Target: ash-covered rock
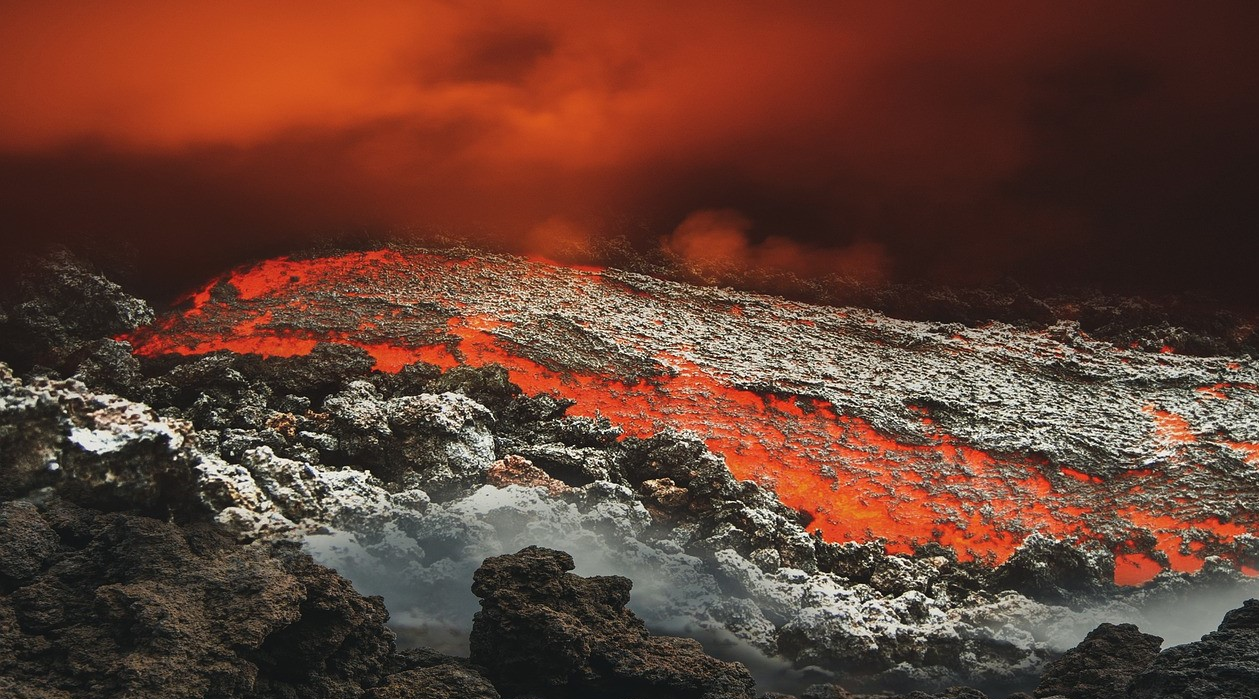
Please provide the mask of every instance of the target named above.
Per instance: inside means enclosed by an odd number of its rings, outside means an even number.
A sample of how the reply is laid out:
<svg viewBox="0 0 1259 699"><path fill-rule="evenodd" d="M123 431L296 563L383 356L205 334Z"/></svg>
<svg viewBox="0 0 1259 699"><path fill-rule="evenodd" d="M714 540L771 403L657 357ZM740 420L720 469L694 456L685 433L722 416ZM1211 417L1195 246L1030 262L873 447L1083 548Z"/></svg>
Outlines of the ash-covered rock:
<svg viewBox="0 0 1259 699"><path fill-rule="evenodd" d="M495 418L487 408L462 394L454 393L407 395L386 399L371 382L357 379L323 401L323 409L331 416L337 436L337 450L344 460L363 465L386 480L396 481L409 473L417 485L421 484L437 496L464 491L484 477L484 465L494 459L494 442L487 425Z"/></svg>
<svg viewBox="0 0 1259 699"><path fill-rule="evenodd" d="M200 457L187 448L192 431L188 423L159 417L148 406L113 395L92 393L76 380L58 381L38 378L27 383L13 376L7 365L0 363L0 490L0 496L13 498L43 487L55 486L66 497L82 504L110 509L136 509L160 514L185 508L195 496L193 465Z"/></svg>
<svg viewBox="0 0 1259 699"><path fill-rule="evenodd" d="M474 576L473 592L483 600L474 620L471 640L472 660L485 666L491 679L505 696L569 697L595 694L605 697L659 697L663 699L725 699L752 698L753 679L744 667L711 659L693 639L649 635L642 621L624 606L629 600L631 581L620 576L584 578L570 573L575 564L567 553L531 546L515 554L487 559Z"/></svg>

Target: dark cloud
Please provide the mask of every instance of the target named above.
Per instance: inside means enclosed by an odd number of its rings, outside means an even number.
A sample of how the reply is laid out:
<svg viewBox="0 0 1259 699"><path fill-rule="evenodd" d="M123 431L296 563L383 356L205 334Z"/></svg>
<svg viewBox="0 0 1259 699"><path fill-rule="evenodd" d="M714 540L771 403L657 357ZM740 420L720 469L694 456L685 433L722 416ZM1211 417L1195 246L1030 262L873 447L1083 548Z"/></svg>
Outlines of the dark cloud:
<svg viewBox="0 0 1259 699"><path fill-rule="evenodd" d="M165 3L0 5L0 146L0 222L10 251L48 240L95 240L107 250L135 250L139 277L173 287L248 256L272 253L332 236L425 236L436 232L490 234L503 248L579 252L600 236L628 234L642 247L705 240L696 231L732 230L722 263L980 284L1010 275L1030 283L1070 282L1171 291L1199 288L1248 302L1249 279L1259 259L1259 133L1259 60L1248 29L1259 25L1259 5L1239 2L1190 7L1174 3L931 3L672 4L504 3L490 9L454 2L379 4L357 9L333 4L256 6L227 0L172 9Z"/></svg>

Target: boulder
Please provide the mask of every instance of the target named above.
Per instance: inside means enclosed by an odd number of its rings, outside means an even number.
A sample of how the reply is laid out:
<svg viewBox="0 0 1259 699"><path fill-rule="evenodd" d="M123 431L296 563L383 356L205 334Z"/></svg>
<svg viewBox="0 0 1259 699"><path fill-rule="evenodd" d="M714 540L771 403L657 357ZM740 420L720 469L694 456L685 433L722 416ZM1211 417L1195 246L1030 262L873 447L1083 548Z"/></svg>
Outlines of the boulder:
<svg viewBox="0 0 1259 699"><path fill-rule="evenodd" d="M563 552L532 546L516 553L487 559L474 576L473 591L481 600L481 609L474 618L471 640L471 661L485 667L490 678L506 698L529 694L539 697L657 697L661 699L752 699L753 679L742 664L719 661L708 656L696 640L648 634L643 622L626 608L632 583L626 577L614 576L584 578L568 572L575 568L572 557Z"/></svg>

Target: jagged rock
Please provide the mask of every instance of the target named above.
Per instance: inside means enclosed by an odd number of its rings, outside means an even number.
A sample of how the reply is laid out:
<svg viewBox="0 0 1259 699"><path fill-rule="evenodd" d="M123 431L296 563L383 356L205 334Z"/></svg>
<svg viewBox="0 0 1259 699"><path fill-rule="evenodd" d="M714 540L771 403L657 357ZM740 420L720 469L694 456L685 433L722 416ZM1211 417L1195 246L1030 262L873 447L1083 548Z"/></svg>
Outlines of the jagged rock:
<svg viewBox="0 0 1259 699"><path fill-rule="evenodd" d="M20 281L16 296L8 306L0 331L0 357L25 369L36 362L59 369L73 369L74 359L94 341L127 332L153 320L153 312L146 302L128 295L118 285L89 269L86 263L63 250L35 260Z"/></svg>
<svg viewBox="0 0 1259 699"><path fill-rule="evenodd" d="M263 383L251 381L237 369L238 356L225 352L219 352L176 365L148 387L151 399L162 405L173 405L189 410L188 418L201 427L220 428L229 426L258 428L272 392L270 387Z"/></svg>
<svg viewBox="0 0 1259 699"><path fill-rule="evenodd" d="M507 372L501 365L490 364L482 367L457 366L445 372L432 382L430 390L435 393L449 392L461 394L488 408L496 415L501 414L518 397L522 395L521 389L510 381Z"/></svg>
<svg viewBox="0 0 1259 699"><path fill-rule="evenodd" d="M600 480L619 480L616 473L617 469L607 448L589 447L575 447L557 443L537 444L524 444L514 443L511 448L557 479L571 486L581 486Z"/></svg>
<svg viewBox="0 0 1259 699"><path fill-rule="evenodd" d="M358 532L372 532L378 536L382 529L400 527L413 530L429 503L428 494L416 489L389 491L369 473L351 468L335 470L317 468L309 464L277 456L267 446L246 451L238 465L204 458L197 466L198 490L209 509L217 513L216 519L238 533L253 536L265 533L287 533L301 528L318 529L330 526Z"/></svg>
<svg viewBox="0 0 1259 699"><path fill-rule="evenodd" d="M595 694L606 697L715 698L752 697L752 678L742 665L718 661L704 654L699 644L693 640L649 635L638 617L624 608L629 599L630 580L617 576L584 578L568 573L575 565L567 553L531 546L515 554L487 559L474 576L473 592L482 599L482 610L475 616L472 634L472 660L484 666L498 689L508 698L528 693L543 697L565 697Z"/></svg>
<svg viewBox="0 0 1259 699"><path fill-rule="evenodd" d="M1149 665L1133 678L1127 696L1131 699L1253 699L1259 689L1259 600L1251 599L1238 608L1227 613L1216 631L1209 633L1199 641L1172 647L1159 654Z"/></svg>
<svg viewBox="0 0 1259 699"><path fill-rule="evenodd" d="M188 424L159 417L147 406L112 395L90 393L81 382L38 379L28 385L13 377L6 366L0 364L0 454L0 496L15 497L42 487L55 485L64 496L84 504L113 509L137 508L148 512L166 512L186 506L193 496L192 464L198 457L185 447L191 432Z"/></svg>
<svg viewBox="0 0 1259 699"><path fill-rule="evenodd" d="M61 527L56 556L26 556L24 576L0 596L0 686L21 689L5 696L141 696L151 698L324 696L352 698L379 681L392 646L392 634L382 626L387 616L380 598L361 598L346 580L292 548L242 547L205 525L178 526L131 514L96 515L66 508L55 501L45 504L42 528L28 521L25 530L37 529L42 540ZM66 524L90 519L91 537L81 539L79 527ZM30 521L31 506L10 503L8 515L19 512Z"/></svg>
<svg viewBox="0 0 1259 699"><path fill-rule="evenodd" d="M237 366L238 370L252 380L262 380L278 394L292 394L302 396L317 402L343 385L358 378L367 378L372 369L374 360L367 352L360 348L342 344L320 342L308 354L289 357L258 358L254 356L244 356Z"/></svg>
<svg viewBox="0 0 1259 699"><path fill-rule="evenodd" d="M421 362L415 362L404 366L395 373L376 373L369 377L383 395L390 398L407 395L417 395L423 393L431 393L430 384L442 374L441 369L434 365Z"/></svg>
<svg viewBox="0 0 1259 699"><path fill-rule="evenodd" d="M509 425L515 426L512 436L524 443L535 444L560 444L572 447L612 447L624 432L605 418L596 419L577 416L556 417L526 422L516 425L515 420L507 421ZM535 402L545 398L551 400L561 413L577 403L568 399L562 399L545 394L529 399Z"/></svg>
<svg viewBox="0 0 1259 699"><path fill-rule="evenodd" d="M339 429L336 436L339 449L350 459L362 464L386 481L397 481L409 473L409 485L422 485L434 495L454 493L483 482L485 472L494 460L494 440L488 428L495 418L487 408L464 395L453 393L406 395L385 400L372 383L358 379L327 398L323 404Z"/></svg>
<svg viewBox="0 0 1259 699"><path fill-rule="evenodd" d="M400 437L398 450L386 454L387 473L382 475L387 481L391 472L408 473L416 478L412 485L417 485L435 496L446 496L471 489L484 482L485 474L495 459L494 439L489 426L495 419L487 408L464 395L447 392L439 394L426 394L393 398L386 403L386 412L394 433Z"/></svg>
<svg viewBox="0 0 1259 699"><path fill-rule="evenodd" d="M323 407L337 422L342 428L350 432L379 437L388 437L390 433L387 406L374 385L364 380L357 380L349 383L341 390L327 397L323 403Z"/></svg>
<svg viewBox="0 0 1259 699"><path fill-rule="evenodd" d="M124 394L138 391L143 383L140 361L132 354L130 343L104 338L88 345L85 349L86 357L78 363L73 379L77 379L99 391Z"/></svg>
<svg viewBox="0 0 1259 699"><path fill-rule="evenodd" d="M1087 596L1097 596L1113 587L1114 569L1113 554L1099 546L1086 547L1075 543L1060 541L1038 534L1033 534L1027 538L1011 557L994 571L987 587L995 590L1014 589L1034 599L1057 604L1077 603Z"/></svg>
<svg viewBox="0 0 1259 699"><path fill-rule="evenodd" d="M1035 691L1035 696L1039 698L1061 695L1071 699L1124 699L1128 697L1127 686L1132 677L1146 668L1158 654L1163 641L1160 637L1142 633L1135 625L1102 623L1078 645L1049 666Z"/></svg>

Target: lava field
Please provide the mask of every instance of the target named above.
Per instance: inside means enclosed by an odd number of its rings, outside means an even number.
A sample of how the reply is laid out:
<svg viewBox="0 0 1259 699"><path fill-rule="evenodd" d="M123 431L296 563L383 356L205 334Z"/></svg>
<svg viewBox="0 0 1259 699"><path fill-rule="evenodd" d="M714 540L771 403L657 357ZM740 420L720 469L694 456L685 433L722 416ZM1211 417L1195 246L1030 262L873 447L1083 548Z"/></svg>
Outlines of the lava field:
<svg viewBox="0 0 1259 699"><path fill-rule="evenodd" d="M807 518L809 529L834 542L881 542L894 554L934 542L951 548L959 558L999 566L1033 533L1076 543L1098 545L1113 553L1116 583L1142 584L1164 569L1193 573L1211 556L1228 559L1248 575L1259 573L1259 507L1259 365L1247 358L1203 358L1129 350L1091 339L1068 322L1035 332L995 323L982 327L903 321L860 309L814 306L725 289L697 288L612 269L572 268L516 258L383 250L322 257L272 260L225 275L189 298L182 308L125 337L142 356L207 354L221 349L276 357L306 354L322 341L364 348L386 373L418 360L442 367L500 364L527 394L548 393L576 401L568 414L605 417L628 435L646 437L667 427L694 432L741 479L757 481Z"/></svg>
<svg viewBox="0 0 1259 699"><path fill-rule="evenodd" d="M0 696L46 699L73 697L338 697L754 699L857 697L848 690L934 699L1057 697L1122 699L1249 698L1259 680L1259 559L1259 367L1250 356L1204 357L1145 351L1089 337L1068 321L1041 328L921 322L631 274L474 252L391 248L273 259L227 273L161 314L65 254L40 261L0 315Z"/></svg>

